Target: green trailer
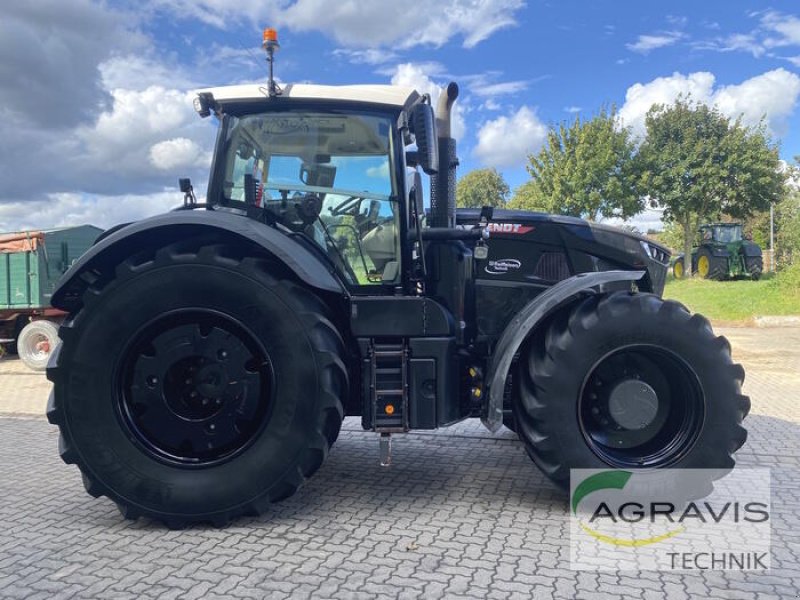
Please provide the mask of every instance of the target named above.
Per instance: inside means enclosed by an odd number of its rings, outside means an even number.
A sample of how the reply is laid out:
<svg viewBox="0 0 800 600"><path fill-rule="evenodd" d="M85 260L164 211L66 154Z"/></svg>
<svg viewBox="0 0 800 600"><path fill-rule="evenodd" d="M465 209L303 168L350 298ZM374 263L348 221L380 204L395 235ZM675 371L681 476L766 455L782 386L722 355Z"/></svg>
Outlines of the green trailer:
<svg viewBox="0 0 800 600"><path fill-rule="evenodd" d="M51 307L50 300L57 281L61 276L95 241L103 231L91 224L45 231L28 231L0 234L0 342L8 352L16 352L28 367L40 370L45 368L51 351L57 339L57 327L65 314Z"/></svg>

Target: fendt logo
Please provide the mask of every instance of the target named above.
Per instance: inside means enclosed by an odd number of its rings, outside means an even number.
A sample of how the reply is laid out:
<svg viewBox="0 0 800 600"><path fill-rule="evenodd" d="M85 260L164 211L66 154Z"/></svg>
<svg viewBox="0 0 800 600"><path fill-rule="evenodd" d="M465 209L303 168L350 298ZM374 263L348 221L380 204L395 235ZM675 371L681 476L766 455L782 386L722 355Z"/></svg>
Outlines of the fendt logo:
<svg viewBox="0 0 800 600"><path fill-rule="evenodd" d="M503 223L493 222L486 225L486 230L492 233L524 234L534 230L534 226L528 226L517 223Z"/></svg>

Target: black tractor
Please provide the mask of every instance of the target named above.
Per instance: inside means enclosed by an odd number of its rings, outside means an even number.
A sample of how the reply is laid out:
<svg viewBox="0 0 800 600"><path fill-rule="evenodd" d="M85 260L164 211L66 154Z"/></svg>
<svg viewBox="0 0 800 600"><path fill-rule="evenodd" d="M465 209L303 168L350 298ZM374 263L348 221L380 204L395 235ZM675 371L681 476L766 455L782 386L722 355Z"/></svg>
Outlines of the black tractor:
<svg viewBox="0 0 800 600"><path fill-rule="evenodd" d="M743 234L741 223L715 223L702 225L699 229L699 244L693 249L691 258L692 272L705 279L720 280L744 277L756 280L761 277L763 270L763 260L761 248ZM673 263L673 275L679 279L685 276L684 254L679 254Z"/></svg>
<svg viewBox="0 0 800 600"><path fill-rule="evenodd" d="M295 492L324 462L346 416L360 416L364 430L376 432L381 463L390 464L390 435L442 427L477 417L493 432L506 423L515 430L532 460L556 485L567 486L571 468L657 469L662 467L731 469L734 453L747 439L742 423L751 403L741 392L744 370L732 362L729 342L714 334L707 319L660 297L669 263L669 251L648 239L579 219L524 212L455 209L456 141L450 136L450 112L459 87L450 83L434 108L428 96L393 86L276 85L210 89L200 93L194 105L201 116L215 115L219 129L206 200L198 204L188 181L181 181L185 203L173 212L110 229L66 274L52 297L52 304L68 313L47 372L54 385L47 412L50 422L59 425L61 458L79 467L88 493L111 498L127 518L147 516L178 528L197 521L222 525L239 515L257 515ZM430 177L430 209L425 209L421 170Z"/></svg>

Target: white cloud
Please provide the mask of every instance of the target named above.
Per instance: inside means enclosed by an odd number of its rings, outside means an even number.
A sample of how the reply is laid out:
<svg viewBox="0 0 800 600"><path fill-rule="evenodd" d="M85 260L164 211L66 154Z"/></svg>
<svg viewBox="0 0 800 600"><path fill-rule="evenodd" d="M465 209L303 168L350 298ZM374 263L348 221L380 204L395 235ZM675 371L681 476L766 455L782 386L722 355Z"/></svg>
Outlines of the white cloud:
<svg viewBox="0 0 800 600"><path fill-rule="evenodd" d="M656 34L642 35L638 36L636 42L627 44L626 47L631 51L643 54L647 54L653 50L672 45L676 43L685 37L683 33L676 31L670 31Z"/></svg>
<svg viewBox="0 0 800 600"><path fill-rule="evenodd" d="M339 48L333 51L334 56L343 58L354 64L382 65L396 60L398 56L395 52L378 48L356 49Z"/></svg>
<svg viewBox="0 0 800 600"><path fill-rule="evenodd" d="M718 89L713 98L713 102L718 105L722 112L733 117L741 115L744 123L750 125L756 125L762 117L766 116L769 128L776 135L780 136L786 133L788 117L792 114L800 95L800 77L782 68L779 68L751 78L738 85L725 86Z"/></svg>
<svg viewBox="0 0 800 600"><path fill-rule="evenodd" d="M530 81L524 80L511 81L494 83L489 83L482 85L478 85L471 88L472 93L480 97L494 97L504 95L514 95L527 89Z"/></svg>
<svg viewBox="0 0 800 600"><path fill-rule="evenodd" d="M514 113L485 122L478 132L478 142L474 150L474 154L483 165L498 167L516 167L524 164L528 154L536 152L544 143L548 127L537 117L535 110L523 105Z"/></svg>
<svg viewBox="0 0 800 600"><path fill-rule="evenodd" d="M725 52L742 51L747 52L758 58L764 55L766 51L761 43L754 34L742 34L738 33L725 36L720 36L710 40L703 40L692 44L692 47L697 50L713 50L719 52Z"/></svg>
<svg viewBox="0 0 800 600"><path fill-rule="evenodd" d="M175 189L150 194L138 195L130 194L110 196L87 195L75 193L53 193L43 199L8 202L0 202L0 231L16 231L32 229L45 229L83 224L91 224L103 228L107 228L119 223L130 222L165 212L182 204L182 194Z"/></svg>
<svg viewBox="0 0 800 600"><path fill-rule="evenodd" d="M199 119L192 107L193 93L159 86L152 86L140 91L120 89L111 91L114 100L112 109L101 114L94 125L80 127L74 135L80 143L76 158L82 171L91 170L91 181L85 181L79 189L89 192L102 193L125 192L123 185L134 185L134 189L143 191L171 184L179 175L202 176L210 163L210 150L213 144L214 128L209 121ZM190 171L177 173L178 168Z"/></svg>
<svg viewBox="0 0 800 600"><path fill-rule="evenodd" d="M657 78L647 83L638 83L628 88L625 102L620 111L620 116L624 124L632 127L635 134L643 136L645 115L653 104L671 104L680 96L690 95L693 100L710 105L717 105L723 113L733 118L741 116L745 124L754 125L764 116L772 133L779 136L785 133L788 116L792 114L800 96L800 76L780 68L746 80L740 84L715 87L715 76L708 72L698 72L685 75L677 72L670 76Z"/></svg>
<svg viewBox="0 0 800 600"><path fill-rule="evenodd" d="M800 46L800 17L771 10L762 12L758 11L752 12L748 15L752 18L758 17L760 24L747 33L735 33L716 37L694 43L693 48L700 50L710 50L722 52L742 51L747 52L757 58L764 56L774 57L772 50L778 48ZM794 63L792 58L786 58Z"/></svg>
<svg viewBox="0 0 800 600"><path fill-rule="evenodd" d="M151 164L162 171L170 171L201 166L206 168L210 164L206 157L207 155L197 143L184 137L180 137L159 142L151 146L149 156Z"/></svg>
<svg viewBox="0 0 800 600"><path fill-rule="evenodd" d="M581 112L582 108L583 107L577 106L566 106L565 108L564 106L564 111L571 114L575 114Z"/></svg>
<svg viewBox="0 0 800 600"><path fill-rule="evenodd" d="M797 16L784 14L776 11L767 11L761 18L761 26L770 34L764 41L764 43L768 48L800 45L800 20Z"/></svg>
<svg viewBox="0 0 800 600"><path fill-rule="evenodd" d="M391 84L413 88L422 94L430 94L434 108L447 81L435 81L431 78L439 76L445 71L439 63L405 63L397 65L391 77ZM463 139L466 132L464 117L465 104L461 98L454 105L452 121L452 136L457 139Z"/></svg>
<svg viewBox="0 0 800 600"><path fill-rule="evenodd" d="M379 47L408 48L420 45L440 46L454 38L460 38L464 47L473 47L499 30L516 24L515 14L525 5L524 0L448 0L415 7L395 0L294 0L240 0L234 3L227 0L152 0L154 4L167 8L182 16L191 15L221 29L244 20L261 25L268 22L298 31L316 31L332 37L342 46L358 48Z"/></svg>

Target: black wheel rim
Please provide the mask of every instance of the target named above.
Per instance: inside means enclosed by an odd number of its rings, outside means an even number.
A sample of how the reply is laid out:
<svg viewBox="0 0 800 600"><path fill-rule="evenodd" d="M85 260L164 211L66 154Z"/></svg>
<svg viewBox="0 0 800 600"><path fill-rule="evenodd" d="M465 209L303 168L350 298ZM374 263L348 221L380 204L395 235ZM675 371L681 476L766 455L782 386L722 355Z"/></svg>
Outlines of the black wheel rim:
<svg viewBox="0 0 800 600"><path fill-rule="evenodd" d="M590 371L582 386L578 409L578 414L581 431L592 450L605 462L616 467L664 467L676 463L692 448L700 432L704 418L704 397L696 373L687 363L672 352L660 347L645 345L631 345L611 352L598 361Z"/></svg>
<svg viewBox="0 0 800 600"><path fill-rule="evenodd" d="M248 447L268 422L273 394L274 375L269 357L261 344L237 321L212 310L188 310L163 315L143 328L123 354L117 378L117 405L119 416L135 442L149 455L159 460L188 467L207 466L228 460Z"/></svg>

